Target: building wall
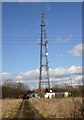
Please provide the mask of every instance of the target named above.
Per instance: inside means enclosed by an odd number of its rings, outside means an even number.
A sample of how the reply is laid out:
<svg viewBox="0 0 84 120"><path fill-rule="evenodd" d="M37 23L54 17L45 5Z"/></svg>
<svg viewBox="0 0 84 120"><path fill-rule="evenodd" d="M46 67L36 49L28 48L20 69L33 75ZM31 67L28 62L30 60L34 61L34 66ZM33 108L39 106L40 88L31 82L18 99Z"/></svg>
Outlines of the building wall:
<svg viewBox="0 0 84 120"><path fill-rule="evenodd" d="M45 98L54 98L55 97L55 93L53 92L51 93L47 93L45 94Z"/></svg>

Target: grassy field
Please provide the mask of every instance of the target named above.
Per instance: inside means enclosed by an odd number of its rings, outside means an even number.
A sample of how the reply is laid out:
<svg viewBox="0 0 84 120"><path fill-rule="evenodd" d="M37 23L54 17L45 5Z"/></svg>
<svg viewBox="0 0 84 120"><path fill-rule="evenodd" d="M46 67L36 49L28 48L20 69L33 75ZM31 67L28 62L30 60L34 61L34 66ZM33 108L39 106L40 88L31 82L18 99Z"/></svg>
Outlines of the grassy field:
<svg viewBox="0 0 84 120"><path fill-rule="evenodd" d="M2 102L2 118L12 118L16 117L20 106L22 101L22 99L3 99ZM0 102L1 102L1 101L0 100Z"/></svg>
<svg viewBox="0 0 84 120"><path fill-rule="evenodd" d="M0 119L2 116L2 100L0 98Z"/></svg>
<svg viewBox="0 0 84 120"><path fill-rule="evenodd" d="M82 99L80 98L66 98L50 99L43 99L31 98L29 99L33 106L38 110L40 114L44 116L46 118L78 118L81 117L79 118L83 117L81 115L81 111ZM22 99L2 99L4 100L0 100L0 106L2 102L2 118L13 118L17 117L17 115L19 111L20 106L22 102Z"/></svg>
<svg viewBox="0 0 84 120"><path fill-rule="evenodd" d="M75 99L71 98L67 98L55 99L41 99L31 98L30 101L32 104L39 112L41 114L46 118L77 118L81 117L80 118L82 117L81 112L82 99L80 98L73 98Z"/></svg>

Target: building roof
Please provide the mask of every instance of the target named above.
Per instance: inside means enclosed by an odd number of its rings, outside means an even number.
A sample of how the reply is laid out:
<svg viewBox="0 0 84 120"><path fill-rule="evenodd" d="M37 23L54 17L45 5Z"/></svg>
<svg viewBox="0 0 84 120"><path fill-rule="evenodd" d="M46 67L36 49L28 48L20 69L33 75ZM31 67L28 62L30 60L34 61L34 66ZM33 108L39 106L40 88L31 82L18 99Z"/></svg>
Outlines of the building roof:
<svg viewBox="0 0 84 120"><path fill-rule="evenodd" d="M35 89L34 92L35 93L39 93L39 89ZM46 92L46 89L41 89L41 92L44 93Z"/></svg>

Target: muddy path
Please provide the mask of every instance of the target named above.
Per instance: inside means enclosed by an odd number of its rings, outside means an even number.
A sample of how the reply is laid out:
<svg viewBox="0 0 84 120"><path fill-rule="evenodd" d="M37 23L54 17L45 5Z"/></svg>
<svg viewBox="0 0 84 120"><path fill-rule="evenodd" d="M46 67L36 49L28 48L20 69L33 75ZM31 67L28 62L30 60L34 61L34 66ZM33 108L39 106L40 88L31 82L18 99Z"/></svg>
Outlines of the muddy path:
<svg viewBox="0 0 84 120"><path fill-rule="evenodd" d="M29 100L23 100L21 105L20 108L19 112L18 119L22 119L27 118L25 119L30 119L30 118L38 120L40 118L42 120L43 120L43 116L40 114L39 113L30 102Z"/></svg>

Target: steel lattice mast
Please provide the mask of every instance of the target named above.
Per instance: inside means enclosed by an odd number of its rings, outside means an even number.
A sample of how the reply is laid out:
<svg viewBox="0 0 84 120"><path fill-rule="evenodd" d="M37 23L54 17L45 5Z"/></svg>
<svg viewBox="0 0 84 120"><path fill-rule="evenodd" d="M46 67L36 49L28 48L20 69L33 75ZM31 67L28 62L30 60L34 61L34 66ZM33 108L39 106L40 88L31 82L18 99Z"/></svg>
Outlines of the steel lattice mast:
<svg viewBox="0 0 84 120"><path fill-rule="evenodd" d="M48 41L46 37L46 25L44 16L45 14L43 10L41 13L41 22L40 27L41 31L40 40L40 62L39 77L39 91L41 94L41 90L43 86L42 85L46 86L44 85L46 85L48 89L49 90L50 90L50 86L49 75L49 69L48 62L49 64L48 59ZM44 77L45 75L45 79Z"/></svg>

